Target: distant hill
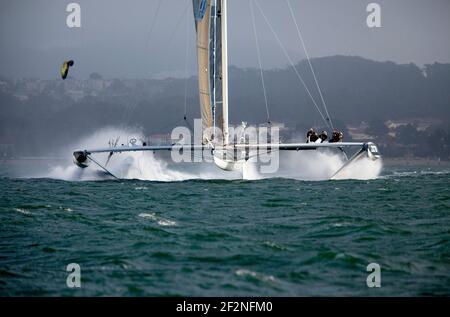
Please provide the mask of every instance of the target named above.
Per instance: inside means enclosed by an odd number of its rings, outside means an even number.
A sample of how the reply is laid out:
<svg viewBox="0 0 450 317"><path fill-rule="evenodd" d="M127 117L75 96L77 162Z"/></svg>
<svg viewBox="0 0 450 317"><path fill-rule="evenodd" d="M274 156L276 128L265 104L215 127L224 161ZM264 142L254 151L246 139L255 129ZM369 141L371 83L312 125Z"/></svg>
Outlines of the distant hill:
<svg viewBox="0 0 450 317"><path fill-rule="evenodd" d="M47 149L42 140L49 146L58 146L107 125L130 125L142 127L147 134L167 132L183 118L186 83L188 88L186 99L189 119L199 117L197 77L187 79L138 80L103 79L99 73L86 80L69 79L65 81L30 79L16 80L0 79L0 144L15 144L18 152L27 155L41 153ZM344 129L348 125L356 125L364 121L379 127L370 131L385 134L383 122L408 118L439 118L444 127L448 126L450 115L450 64L428 64L422 69L413 64L398 65L392 62L379 62L352 56L333 56L311 60L332 119L337 127ZM291 68L264 71L271 120L284 123L302 133L307 127L324 125L304 88ZM250 123L263 123L267 121L264 98L259 70L230 67L230 121L237 124L244 120ZM307 62L302 60L296 66L319 106L320 99Z"/></svg>
<svg viewBox="0 0 450 317"><path fill-rule="evenodd" d="M449 118L450 112L450 64L440 64L426 65L423 70L413 64L400 65L390 62L377 62L358 57L338 56L313 59L313 65L331 117L346 123L353 123L372 118L387 119L393 119L418 116L441 117ZM264 72L269 100L269 106L273 118L291 125L301 121L310 125L315 121L319 122L320 118L306 91L300 83L292 69L281 69ZM243 113L251 121L259 121L264 120L264 101L261 88L259 72L253 69L245 70L231 68L231 105L238 104L241 118ZM302 61L296 66L319 105L320 101L307 61ZM255 117L255 113L261 113L260 117ZM244 104L242 100L248 101L243 109ZM232 116L237 120L239 116Z"/></svg>

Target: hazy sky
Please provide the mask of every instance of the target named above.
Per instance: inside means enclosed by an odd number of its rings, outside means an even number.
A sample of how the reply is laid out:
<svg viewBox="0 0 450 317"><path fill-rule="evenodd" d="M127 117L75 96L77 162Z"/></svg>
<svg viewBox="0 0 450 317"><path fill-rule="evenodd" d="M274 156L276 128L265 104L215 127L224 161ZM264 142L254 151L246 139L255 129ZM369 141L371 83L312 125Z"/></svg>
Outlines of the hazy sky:
<svg viewBox="0 0 450 317"><path fill-rule="evenodd" d="M163 0L152 31L150 31L159 0L0 0L0 76L17 77L57 78L60 65L64 59L75 59L75 64L72 73L75 77L85 78L92 72L100 72L104 77L117 78L152 77L170 75L183 75L185 71L186 42L188 45L188 69L190 74L196 71L196 59L194 45L194 25L192 13L191 0ZM357 55L376 60L389 60L401 63L415 63L419 65L435 62L450 62L450 0L377 0L381 7L382 28L368 28L366 24L366 5L375 1L355 0L290 0L301 28L310 56L316 57L340 54ZM253 67L257 65L255 41L250 16L249 0L229 0L229 56L230 64L243 67ZM305 58L285 0L257 0L295 62ZM255 7L256 20L264 68L283 67L288 63L275 39ZM81 28L67 28L66 23L66 5L74 1L81 5Z"/></svg>

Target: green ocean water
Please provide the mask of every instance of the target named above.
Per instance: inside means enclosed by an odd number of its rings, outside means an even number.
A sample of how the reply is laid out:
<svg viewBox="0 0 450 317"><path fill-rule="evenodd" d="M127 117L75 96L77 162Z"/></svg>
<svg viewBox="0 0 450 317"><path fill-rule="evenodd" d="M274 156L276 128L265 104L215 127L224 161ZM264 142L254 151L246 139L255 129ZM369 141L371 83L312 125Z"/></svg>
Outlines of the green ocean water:
<svg viewBox="0 0 450 317"><path fill-rule="evenodd" d="M450 167L398 166L384 168L382 176L375 180L303 181L279 178L253 181L197 180L174 182L156 182L132 180L113 180L76 182L42 178L36 179L13 178L4 173L0 181L0 296L9 296L265 296L383 296L450 295ZM381 268L381 288L369 288L366 284L368 263L378 263ZM66 267L71 262L81 266L81 288L68 288Z"/></svg>

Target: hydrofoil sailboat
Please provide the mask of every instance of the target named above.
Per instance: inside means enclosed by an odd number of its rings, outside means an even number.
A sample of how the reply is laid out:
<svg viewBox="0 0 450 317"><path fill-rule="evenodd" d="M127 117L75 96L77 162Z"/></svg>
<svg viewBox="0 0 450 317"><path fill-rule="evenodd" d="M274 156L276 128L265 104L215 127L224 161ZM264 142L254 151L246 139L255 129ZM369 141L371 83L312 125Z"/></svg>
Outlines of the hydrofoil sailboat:
<svg viewBox="0 0 450 317"><path fill-rule="evenodd" d="M230 129L228 118L229 103L228 98L228 60L227 33L228 13L227 0L192 0L195 22L198 65L198 83L201 119L201 139L186 143L186 138L181 138L165 145L153 145L146 142L139 144L134 143L118 146L111 143L108 147L102 148L76 150L73 154L75 164L81 168L85 168L92 163L98 166L107 173L115 177L114 173L108 169L108 163L112 156L120 153L148 151L169 151L183 154L193 152L202 153L206 151L213 157L212 163L224 171L237 171L242 170L244 163L263 155L270 155L284 151L336 151L342 153L346 161L330 176L334 178L343 170L348 167L354 162L364 157L377 161L380 157L376 144L369 142L345 142L338 140L334 142L321 139L305 142L284 143L273 137L279 135L269 126L266 132L269 136L262 143L260 138L250 138L246 136L245 123L241 129ZM94 156L100 153L109 153L107 161L103 164ZM320 111L316 103L314 103L327 124L330 122L329 115L326 119ZM303 80L299 77L311 97L310 93ZM346 156L349 151L354 153L350 156ZM289 8L292 14L292 9L288 0ZM320 95L323 101L322 94L319 88ZM317 86L317 79L313 72ZM312 70L312 65L307 57ZM235 130L241 131L236 134ZM254 23L253 10L252 17Z"/></svg>

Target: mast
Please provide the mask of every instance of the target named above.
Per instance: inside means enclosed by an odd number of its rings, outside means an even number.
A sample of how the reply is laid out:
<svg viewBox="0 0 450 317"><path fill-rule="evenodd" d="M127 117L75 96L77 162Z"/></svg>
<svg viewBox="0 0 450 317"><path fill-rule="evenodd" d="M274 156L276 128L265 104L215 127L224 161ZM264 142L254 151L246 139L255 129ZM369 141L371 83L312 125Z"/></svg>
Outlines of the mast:
<svg viewBox="0 0 450 317"><path fill-rule="evenodd" d="M212 23L213 28L212 29L213 34L211 36L213 40L211 51L212 53L212 64L210 65L212 69L211 92L212 90L212 110L214 133L216 129L216 114L217 102L216 93L217 85L216 87L217 69L217 40L217 19L218 11L217 13L218 8L217 4L219 0L213 0L214 15L212 17L213 20ZM212 138L215 138L214 134Z"/></svg>
<svg viewBox="0 0 450 317"><path fill-rule="evenodd" d="M227 13L228 9L227 4L227 0L221 0L221 28L222 66L222 110L223 122L222 127L223 131L223 141L224 145L227 145L229 141L228 120L228 60L227 37Z"/></svg>

